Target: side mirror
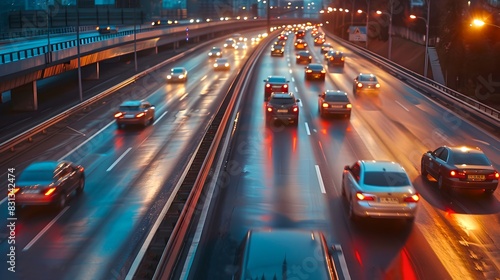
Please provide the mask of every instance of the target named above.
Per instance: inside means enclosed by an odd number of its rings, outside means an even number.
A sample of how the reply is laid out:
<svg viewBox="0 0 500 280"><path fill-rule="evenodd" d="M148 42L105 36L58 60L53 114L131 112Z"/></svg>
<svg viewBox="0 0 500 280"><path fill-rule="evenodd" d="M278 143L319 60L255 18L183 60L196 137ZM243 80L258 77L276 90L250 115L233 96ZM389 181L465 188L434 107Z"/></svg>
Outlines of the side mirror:
<svg viewBox="0 0 500 280"><path fill-rule="evenodd" d="M300 99L296 99L296 102L300 102Z"/></svg>
<svg viewBox="0 0 500 280"><path fill-rule="evenodd" d="M344 171L345 170L349 171L350 169L349 165L345 165L344 167Z"/></svg>

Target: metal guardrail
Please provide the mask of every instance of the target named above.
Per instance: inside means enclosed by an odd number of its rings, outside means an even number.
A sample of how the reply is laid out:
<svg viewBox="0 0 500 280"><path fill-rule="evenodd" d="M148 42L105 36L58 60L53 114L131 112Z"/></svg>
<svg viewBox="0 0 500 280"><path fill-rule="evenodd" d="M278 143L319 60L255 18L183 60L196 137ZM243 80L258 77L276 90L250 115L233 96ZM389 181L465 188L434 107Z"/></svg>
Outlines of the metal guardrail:
<svg viewBox="0 0 500 280"><path fill-rule="evenodd" d="M369 51L364 48L342 39L330 33L329 36L334 40L340 43L366 58L370 60L388 72L414 87L424 91L424 93L432 95L439 98L444 101L470 113L477 118L481 119L485 123L492 127L497 131L500 130L500 111L461 93L438 83L431 79L425 77L389 60L384 57Z"/></svg>

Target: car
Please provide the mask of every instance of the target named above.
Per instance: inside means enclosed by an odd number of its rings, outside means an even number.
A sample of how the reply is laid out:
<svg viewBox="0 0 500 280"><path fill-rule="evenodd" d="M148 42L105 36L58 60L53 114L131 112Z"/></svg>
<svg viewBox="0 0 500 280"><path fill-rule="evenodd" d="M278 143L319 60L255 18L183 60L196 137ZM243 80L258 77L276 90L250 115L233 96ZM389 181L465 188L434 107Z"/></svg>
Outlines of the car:
<svg viewBox="0 0 500 280"><path fill-rule="evenodd" d="M359 75L354 78L353 85L353 94L356 94L360 92L371 92L378 93L381 86L380 85L376 76L376 75L369 73L360 73Z"/></svg>
<svg viewBox="0 0 500 280"><path fill-rule="evenodd" d="M312 56L309 51L298 51L296 55L296 63L308 63L308 64L312 62Z"/></svg>
<svg viewBox="0 0 500 280"><path fill-rule="evenodd" d="M218 47L213 47L208 53L208 55L210 58L215 57L222 57L222 49Z"/></svg>
<svg viewBox="0 0 500 280"><path fill-rule="evenodd" d="M323 43L321 46L321 53L323 53L323 54L328 52L328 51L332 49L332 45L329 43Z"/></svg>
<svg viewBox="0 0 500 280"><path fill-rule="evenodd" d="M338 273L333 257L333 250L328 247L325 236L322 232L317 230L287 229L274 229L252 229L248 231L238 247L234 263L236 268L233 279L237 280L256 279L314 279L335 280L339 279Z"/></svg>
<svg viewBox="0 0 500 280"><path fill-rule="evenodd" d="M314 44L315 46L319 46L323 45L326 41L326 39L324 37L320 36L316 37L314 40Z"/></svg>
<svg viewBox="0 0 500 280"><path fill-rule="evenodd" d="M116 26L112 25L102 25L104 26L100 26L96 27L96 29L99 33L100 34L107 34L116 33L118 32L118 28Z"/></svg>
<svg viewBox="0 0 500 280"><path fill-rule="evenodd" d="M234 49L238 49L237 50L239 49L244 50L242 49L247 49L248 47L246 43L242 41L238 41L234 46Z"/></svg>
<svg viewBox="0 0 500 280"><path fill-rule="evenodd" d="M230 64L228 59L226 58L217 58L214 64L213 65L214 70L230 70Z"/></svg>
<svg viewBox="0 0 500 280"><path fill-rule="evenodd" d="M299 30L298 29L295 33L295 36L297 39L302 38L304 38L306 33L306 31L302 29Z"/></svg>
<svg viewBox="0 0 500 280"><path fill-rule="evenodd" d="M271 48L271 56L282 56L283 58L284 54L284 46L282 45L273 45Z"/></svg>
<svg viewBox="0 0 500 280"><path fill-rule="evenodd" d="M187 82L188 78L188 71L183 67L173 67L175 68L171 68L170 74L167 75L167 81L172 82Z"/></svg>
<svg viewBox="0 0 500 280"><path fill-rule="evenodd" d="M351 114L352 105L345 91L335 90L327 90L319 95L318 104L318 111L320 116L333 115L343 115L349 118Z"/></svg>
<svg viewBox="0 0 500 280"><path fill-rule="evenodd" d="M277 36L279 37L277 39L280 41L285 41L289 38L285 35L287 34L283 34L283 33Z"/></svg>
<svg viewBox="0 0 500 280"><path fill-rule="evenodd" d="M12 191L15 196L16 207L20 207L34 205L40 205L53 206L60 210L65 207L69 196L74 192L78 195L83 193L85 184L85 175L84 168L80 165L67 161L38 161L30 164L22 171L17 179L15 188Z"/></svg>
<svg viewBox="0 0 500 280"><path fill-rule="evenodd" d="M299 109L298 103L300 100L295 98L294 94L291 92L273 92L270 97L268 102L266 104L266 123L269 124L276 121L280 121L289 124L298 125Z"/></svg>
<svg viewBox="0 0 500 280"><path fill-rule="evenodd" d="M309 65L305 67L305 79L307 80L311 80L315 79L324 81L326 76L326 72L323 65L318 63L310 63Z"/></svg>
<svg viewBox="0 0 500 280"><path fill-rule="evenodd" d="M224 44L224 48L234 48L236 44L236 41L234 39L230 38L228 39L226 39Z"/></svg>
<svg viewBox="0 0 500 280"><path fill-rule="evenodd" d="M272 92L288 92L289 90L289 84L288 86L289 81L283 76L267 76L269 77L263 81L265 82L264 89L264 101L268 100Z"/></svg>
<svg viewBox="0 0 500 280"><path fill-rule="evenodd" d="M487 194L493 194L498 186L500 176L498 171L495 170L491 162L481 149L467 146L457 146L451 147L445 146L441 146L433 151L428 151L422 155L421 162L421 174L424 179L428 179L428 175L436 179L438 188L444 191L456 189L467 190L482 190Z"/></svg>
<svg viewBox="0 0 500 280"><path fill-rule="evenodd" d="M277 40L279 41L275 41L274 44L275 45L280 45L285 46L286 45L286 41L284 40Z"/></svg>
<svg viewBox="0 0 500 280"><path fill-rule="evenodd" d="M119 106L119 110L114 114L117 126L119 129L126 125L139 125L146 126L153 123L155 118L155 107L145 100L128 100L130 101L125 101Z"/></svg>
<svg viewBox="0 0 500 280"><path fill-rule="evenodd" d="M325 60L326 59L329 66L337 66L344 67L345 61L345 57L343 53L343 52L336 50L332 50L327 53L329 55L325 56Z"/></svg>
<svg viewBox="0 0 500 280"><path fill-rule="evenodd" d="M370 217L373 218L405 219L411 223L415 218L418 207L420 196L412 184L410 179L404 168L398 163L392 161L376 160L358 160L353 165L345 165L342 176L341 194L348 207L348 215L351 220L356 221L362 218Z"/></svg>
<svg viewBox="0 0 500 280"><path fill-rule="evenodd" d="M307 44L305 40L299 39L297 39L294 44L295 49L298 50L303 50L307 48Z"/></svg>

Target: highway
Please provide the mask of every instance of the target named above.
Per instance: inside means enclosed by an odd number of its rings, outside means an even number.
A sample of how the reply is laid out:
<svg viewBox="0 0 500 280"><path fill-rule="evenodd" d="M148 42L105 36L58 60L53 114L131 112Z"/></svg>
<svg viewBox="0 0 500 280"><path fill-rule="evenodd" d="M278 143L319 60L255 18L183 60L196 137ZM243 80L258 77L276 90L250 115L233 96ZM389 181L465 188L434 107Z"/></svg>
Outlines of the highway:
<svg viewBox="0 0 500 280"><path fill-rule="evenodd" d="M231 279L235 270L233 262L236 250L247 230L255 228L301 228L323 230L330 244L342 249L345 255L336 254L335 262L341 279L494 279L500 277L500 214L499 191L490 197L477 193L441 193L434 182L427 182L420 176L420 155L441 145L468 145L480 147L488 156L496 169L500 169L500 144L498 139L446 109L331 39L333 45L347 54L345 68L328 68L326 82L304 81L304 65L295 64L293 38L288 38L285 57L271 57L268 46L251 76L252 86L245 94L228 167L224 171L229 179L223 182L215 213L205 221L210 229L198 247L197 264L186 279ZM190 73L187 84L166 84L165 79L168 68L152 73L85 112L71 118L36 145L15 152L15 156L0 160L0 175L5 178L7 169L14 167L17 173L32 160L67 159L86 166L86 184L83 196L73 198L62 211L35 207L23 209L18 213L15 234L16 274L1 268L0 279L124 279L137 252L202 136L203 131L249 52L224 50L232 65L230 72L213 72L206 54L212 46L221 46L225 38L221 38L196 52L180 57L169 66L185 66ZM339 193L343 167L359 159L380 159L397 161L404 166L422 199L414 225L399 221L370 220L355 226L346 216L346 208ZM291 89L300 100L299 127L266 126L264 121L263 80L270 75L283 75L289 78ZM117 130L112 117L121 101L132 98L146 98L156 106L156 122L150 127ZM334 118L323 119L318 116L318 94L327 88L347 91L354 110L350 119ZM373 72L379 77L382 89L379 95L352 95L352 78L359 72ZM5 227L0 230L0 259L5 265L10 248L6 241L10 230ZM310 36L306 36L315 62L324 63L318 47L314 47ZM7 220L6 210L1 212L1 218ZM258 33L243 33L250 38Z"/></svg>

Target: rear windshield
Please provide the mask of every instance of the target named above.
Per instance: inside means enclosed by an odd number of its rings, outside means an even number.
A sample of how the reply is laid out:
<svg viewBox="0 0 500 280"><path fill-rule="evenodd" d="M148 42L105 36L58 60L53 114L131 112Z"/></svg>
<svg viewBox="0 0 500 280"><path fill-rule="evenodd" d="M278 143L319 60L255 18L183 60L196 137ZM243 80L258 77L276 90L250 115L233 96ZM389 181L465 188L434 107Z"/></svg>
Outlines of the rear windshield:
<svg viewBox="0 0 500 280"><path fill-rule="evenodd" d="M484 154L474 153L454 153L453 152L451 161L452 160L453 164L458 165L466 164L467 165L491 165L490 161L487 158Z"/></svg>
<svg viewBox="0 0 500 280"><path fill-rule="evenodd" d="M120 111L136 111L140 110L138 106L120 106Z"/></svg>
<svg viewBox="0 0 500 280"><path fill-rule="evenodd" d="M182 69L172 69L172 72L175 73L182 73L185 71Z"/></svg>
<svg viewBox="0 0 500 280"><path fill-rule="evenodd" d="M286 83L286 78L278 77L272 77L268 79L268 82L273 83Z"/></svg>
<svg viewBox="0 0 500 280"><path fill-rule="evenodd" d="M20 181L52 181L54 175L52 171L48 170L31 170L23 172L19 178Z"/></svg>
<svg viewBox="0 0 500 280"><path fill-rule="evenodd" d="M410 185L408 177L405 173L399 172L366 172L364 179L364 184L374 186L387 186L391 187L406 186Z"/></svg>
<svg viewBox="0 0 500 280"><path fill-rule="evenodd" d="M360 81L372 81L376 82L377 80L377 78L373 76L367 76L363 75L360 77Z"/></svg>
<svg viewBox="0 0 500 280"><path fill-rule="evenodd" d="M272 99L271 99L270 103L274 105L281 105L294 104L295 102L296 101L292 98L274 98Z"/></svg>
<svg viewBox="0 0 500 280"><path fill-rule="evenodd" d="M348 100L347 96L343 95L326 95L325 97L325 101L336 102L348 102Z"/></svg>

